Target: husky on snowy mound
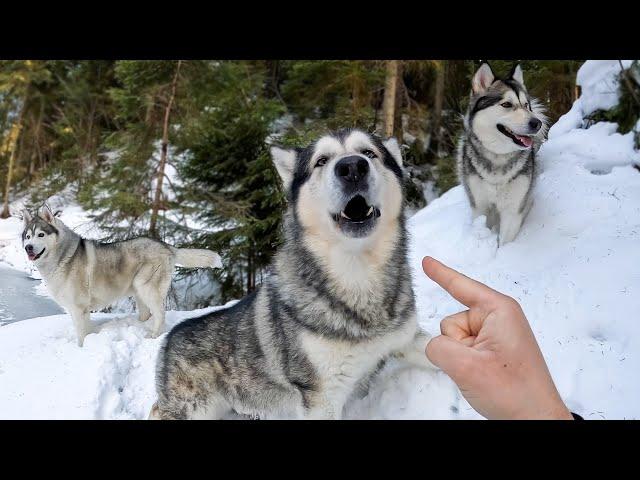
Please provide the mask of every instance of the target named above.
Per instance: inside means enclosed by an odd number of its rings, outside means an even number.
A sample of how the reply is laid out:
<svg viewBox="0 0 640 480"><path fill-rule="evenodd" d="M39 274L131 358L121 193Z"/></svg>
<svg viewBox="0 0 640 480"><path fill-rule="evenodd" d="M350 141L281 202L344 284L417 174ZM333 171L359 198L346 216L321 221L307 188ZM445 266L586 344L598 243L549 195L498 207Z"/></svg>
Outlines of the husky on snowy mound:
<svg viewBox="0 0 640 480"><path fill-rule="evenodd" d="M521 68L517 64L505 79L496 78L488 64L483 63L473 77L470 101L464 121L464 131L459 142L458 157L458 175L460 182L464 186L472 208L474 218L484 214L487 219L487 227L498 231L500 245L512 241L518 234L524 219L533 204L531 194L536 172L535 156L547 132L547 118L539 101L530 97L525 87Z"/></svg>
<svg viewBox="0 0 640 480"><path fill-rule="evenodd" d="M85 337L90 331L90 311L103 308L122 297L135 296L140 322L153 317L152 336L158 336L163 330L165 317L164 302L176 263L185 267L202 267L217 268L222 267L219 254L203 249L180 249L149 238L135 238L130 240L108 243L84 239L66 226L45 204L34 216L27 210L22 211L24 226L22 234L22 244L29 258L39 270L52 297L71 314L75 327L78 345L82 346Z"/></svg>
<svg viewBox="0 0 640 480"><path fill-rule="evenodd" d="M346 401L389 356L399 356L416 365L432 368L424 352L429 336L418 328L410 270L407 260L407 238L403 208L404 171L400 149L395 139L383 140L357 130L345 130L321 138L308 147L289 150L272 147L272 157L287 194L288 208L283 219L284 243L275 258L272 273L257 291L232 307L182 322L169 332L157 360L156 387L158 398L149 418L162 419L219 419L232 412L263 418L340 418Z"/></svg>

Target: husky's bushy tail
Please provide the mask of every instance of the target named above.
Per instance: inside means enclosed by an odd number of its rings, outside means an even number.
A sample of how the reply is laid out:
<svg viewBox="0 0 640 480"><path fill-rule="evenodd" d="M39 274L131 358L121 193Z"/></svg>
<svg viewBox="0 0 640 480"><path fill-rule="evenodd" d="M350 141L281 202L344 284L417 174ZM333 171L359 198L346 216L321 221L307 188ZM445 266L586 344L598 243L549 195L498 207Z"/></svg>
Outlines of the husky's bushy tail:
<svg viewBox="0 0 640 480"><path fill-rule="evenodd" d="M176 263L182 267L191 268L222 268L222 264L221 259L218 253L203 249L177 248L174 247L174 252L176 256Z"/></svg>

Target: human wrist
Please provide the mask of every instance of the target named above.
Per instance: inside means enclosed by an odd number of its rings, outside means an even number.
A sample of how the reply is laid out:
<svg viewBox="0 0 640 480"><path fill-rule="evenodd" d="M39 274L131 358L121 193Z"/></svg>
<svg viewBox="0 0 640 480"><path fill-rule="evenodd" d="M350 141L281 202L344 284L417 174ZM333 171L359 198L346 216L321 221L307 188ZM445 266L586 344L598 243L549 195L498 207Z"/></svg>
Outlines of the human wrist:
<svg viewBox="0 0 640 480"><path fill-rule="evenodd" d="M567 407L562 400L558 400L554 405L536 415L534 419L545 420L574 420L574 418L570 411Z"/></svg>
<svg viewBox="0 0 640 480"><path fill-rule="evenodd" d="M530 405L512 413L508 418L515 420L574 420L573 415L561 399L559 399L550 404L546 404L539 403L535 405Z"/></svg>
<svg viewBox="0 0 640 480"><path fill-rule="evenodd" d="M553 412L549 418L551 420L573 420L575 419L573 415L563 402L561 406L555 411Z"/></svg>

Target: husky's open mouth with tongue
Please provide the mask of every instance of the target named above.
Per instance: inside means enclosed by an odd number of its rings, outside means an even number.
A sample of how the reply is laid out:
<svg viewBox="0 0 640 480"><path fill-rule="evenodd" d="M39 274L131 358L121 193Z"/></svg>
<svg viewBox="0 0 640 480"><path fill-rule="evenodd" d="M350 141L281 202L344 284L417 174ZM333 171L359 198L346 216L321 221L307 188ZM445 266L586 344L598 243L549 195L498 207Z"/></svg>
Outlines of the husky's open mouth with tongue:
<svg viewBox="0 0 640 480"><path fill-rule="evenodd" d="M375 206L369 205L364 197L358 194L351 199L340 212L332 215L333 220L337 223L338 227L346 234L350 236L359 237L366 236L372 229L377 219L381 214L380 210Z"/></svg>
<svg viewBox="0 0 640 480"><path fill-rule="evenodd" d="M40 258L45 251L46 249L47 248L43 248L41 252L36 254L35 251L32 251L27 254L28 257L30 261L34 261Z"/></svg>
<svg viewBox="0 0 640 480"><path fill-rule="evenodd" d="M533 143L533 137L524 135L520 135L516 134L511 130L507 127L501 124L497 125L498 130L506 136L512 139L515 144L524 148L530 148Z"/></svg>

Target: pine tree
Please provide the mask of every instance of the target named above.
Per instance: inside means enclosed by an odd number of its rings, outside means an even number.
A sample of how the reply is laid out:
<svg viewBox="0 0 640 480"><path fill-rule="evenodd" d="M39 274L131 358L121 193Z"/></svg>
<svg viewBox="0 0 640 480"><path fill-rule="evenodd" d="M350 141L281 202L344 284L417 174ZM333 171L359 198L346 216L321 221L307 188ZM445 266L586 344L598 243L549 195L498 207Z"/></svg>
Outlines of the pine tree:
<svg viewBox="0 0 640 480"><path fill-rule="evenodd" d="M33 104L33 100L36 96L34 92L36 83L45 81L49 78L50 74L46 67L45 62L25 60L26 61L3 61L0 65L0 92L5 100L10 102L11 107L15 112L15 120L8 132L4 144L4 151L9 154L4 191L3 206L0 218L6 218L10 217L9 204L9 198L13 182L14 171L19 153L18 151L22 138L22 131L27 113Z"/></svg>
<svg viewBox="0 0 640 480"><path fill-rule="evenodd" d="M323 131L348 127L358 127L368 131L375 131L378 121L378 111L381 107L384 90L385 62L365 61L328 60L326 61L294 61L284 62L283 68L282 97L298 125L306 124L307 129L313 128L318 131Z"/></svg>
<svg viewBox="0 0 640 480"><path fill-rule="evenodd" d="M77 180L81 190L85 179L91 171L99 162L103 138L115 129L114 117L115 113L113 100L109 93L110 89L115 87L115 62L109 60L58 61L52 70L58 92L56 104L53 109L51 127L59 152L59 167L67 181ZM46 194L52 193L63 186L53 181L46 190Z"/></svg>
<svg viewBox="0 0 640 480"><path fill-rule="evenodd" d="M263 63L222 61L215 66L208 92L208 100L198 115L182 126L180 137L180 148L187 155L180 172L185 181L180 200L200 222L207 226L206 230L193 232L195 243L223 253L224 272L216 272L221 282L223 299L236 298L241 294L251 292L259 282L259 277L269 263L279 241L279 225L283 200L276 173L272 165L266 142L272 130L273 121L282 114L282 106L278 100L265 98L264 91L267 86L268 70Z"/></svg>
<svg viewBox="0 0 640 480"><path fill-rule="evenodd" d="M143 234L158 238L165 238L169 229L180 229L177 225L159 214L174 207L169 198L168 192L173 186L165 171L167 165L172 163L173 143L181 124L188 116L193 103L190 81L199 75L205 61L118 61L115 65L115 78L118 85L109 91L115 110L113 121L117 127L105 139L102 148L111 152L88 186L81 193L80 198L86 206L99 212L98 220L114 239Z"/></svg>

